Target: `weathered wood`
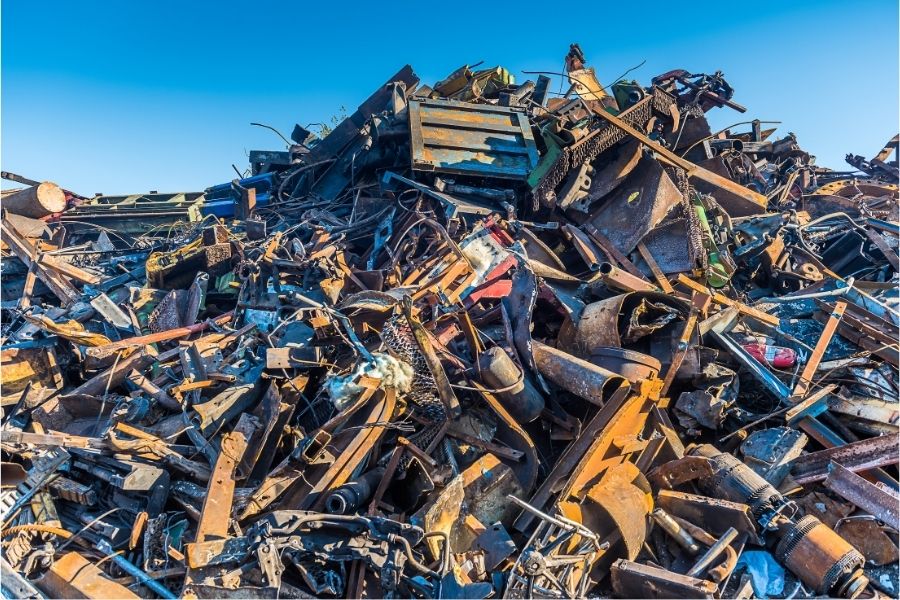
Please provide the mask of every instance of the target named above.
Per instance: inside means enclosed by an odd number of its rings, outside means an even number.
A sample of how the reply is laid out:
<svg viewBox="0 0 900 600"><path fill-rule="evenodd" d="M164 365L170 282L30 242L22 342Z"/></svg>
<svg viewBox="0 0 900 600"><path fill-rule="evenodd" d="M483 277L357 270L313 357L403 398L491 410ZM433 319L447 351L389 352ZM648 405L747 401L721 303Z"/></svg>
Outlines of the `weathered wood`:
<svg viewBox="0 0 900 600"><path fill-rule="evenodd" d="M45 182L4 196L0 200L0 206L11 213L34 218L39 218L64 211L66 204L66 196L60 187L51 182Z"/></svg>

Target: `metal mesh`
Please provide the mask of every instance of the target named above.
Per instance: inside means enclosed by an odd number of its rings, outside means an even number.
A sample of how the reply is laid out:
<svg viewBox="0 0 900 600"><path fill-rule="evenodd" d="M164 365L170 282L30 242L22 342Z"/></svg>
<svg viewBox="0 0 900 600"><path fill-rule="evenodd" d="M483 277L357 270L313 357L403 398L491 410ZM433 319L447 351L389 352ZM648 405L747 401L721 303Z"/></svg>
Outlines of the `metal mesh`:
<svg viewBox="0 0 900 600"><path fill-rule="evenodd" d="M421 352L416 341L411 328L405 316L398 314L389 319L382 331L381 336L384 342L399 358L412 366L414 373L411 388L408 396L414 405L422 410L423 415L433 421L442 422L447 418L445 409L437 394L437 389L434 377L427 364L425 357Z"/></svg>

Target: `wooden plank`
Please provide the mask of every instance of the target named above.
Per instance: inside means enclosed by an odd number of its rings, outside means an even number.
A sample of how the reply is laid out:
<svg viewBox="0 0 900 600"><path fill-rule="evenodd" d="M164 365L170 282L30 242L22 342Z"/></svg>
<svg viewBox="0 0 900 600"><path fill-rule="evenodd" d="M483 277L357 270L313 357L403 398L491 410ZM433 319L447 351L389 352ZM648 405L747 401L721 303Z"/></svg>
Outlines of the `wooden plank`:
<svg viewBox="0 0 900 600"><path fill-rule="evenodd" d="M102 278L94 274L79 268L50 254L43 254L38 256L37 261L40 265L51 269L69 278L91 285L95 285L101 282Z"/></svg>

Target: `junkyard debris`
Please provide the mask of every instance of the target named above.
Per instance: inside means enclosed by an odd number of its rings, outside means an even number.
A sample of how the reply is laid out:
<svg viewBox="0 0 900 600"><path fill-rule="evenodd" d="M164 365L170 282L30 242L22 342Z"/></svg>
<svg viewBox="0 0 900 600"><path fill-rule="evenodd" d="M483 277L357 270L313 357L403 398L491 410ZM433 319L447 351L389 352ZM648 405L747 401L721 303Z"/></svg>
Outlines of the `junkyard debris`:
<svg viewBox="0 0 900 600"><path fill-rule="evenodd" d="M192 193L86 197L11 173L2 176L28 187L2 195L2 544L3 594L8 597L391 598L770 597L873 596L898 568L898 238L897 136L871 159L848 153L849 171L820 168L792 133L780 138L759 119L713 133L705 115L713 109L745 111L724 75L672 70L644 85L623 79L606 87L575 43L565 60L568 92L554 97L546 74L521 83L505 68L465 65L430 86L406 65L325 136L297 125L285 150L251 152L249 175Z"/></svg>

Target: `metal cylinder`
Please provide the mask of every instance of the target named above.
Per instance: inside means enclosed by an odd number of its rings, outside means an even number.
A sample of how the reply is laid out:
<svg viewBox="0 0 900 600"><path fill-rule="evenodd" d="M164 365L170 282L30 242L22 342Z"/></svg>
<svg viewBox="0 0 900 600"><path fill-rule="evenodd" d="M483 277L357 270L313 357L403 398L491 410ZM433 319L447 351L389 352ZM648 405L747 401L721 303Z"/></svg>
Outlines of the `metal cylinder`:
<svg viewBox="0 0 900 600"><path fill-rule="evenodd" d="M325 500L325 505L328 512L335 514L349 514L354 512L362 506L371 496L384 475L385 468L379 467L366 473L354 481L346 483L329 493Z"/></svg>
<svg viewBox="0 0 900 600"><path fill-rule="evenodd" d="M553 347L534 341L532 343L533 354L537 368L542 375L563 389L594 404L602 406L611 390L617 389L626 380L619 375Z"/></svg>
<svg viewBox="0 0 900 600"><path fill-rule="evenodd" d="M812 515L808 515L795 522L778 513L787 501L776 489L734 456L721 452L709 444L702 444L687 450L689 455L706 457L711 463L712 475L699 478L698 485L705 493L718 498L748 504L756 518L767 525L775 525L779 539L774 555L805 584L812 587L820 594L853 598L861 594L869 582L862 570L864 558L853 546Z"/></svg>
<svg viewBox="0 0 900 600"><path fill-rule="evenodd" d="M51 182L44 182L37 185L3 196L0 205L9 212L20 215L33 218L39 218L64 211L66 204L65 193L55 184Z"/></svg>
<svg viewBox="0 0 900 600"><path fill-rule="evenodd" d="M864 557L851 545L831 529L812 515L807 515L794 524L790 524L787 531L781 538L775 550L775 556L806 585L812 588L819 594L854 598L860 595L868 583L868 579L863 573Z"/></svg>
<svg viewBox="0 0 900 600"><path fill-rule="evenodd" d="M633 275L619 268L608 262L604 262L599 265L598 273L599 272L598 280L604 284L609 288L625 292L644 291L659 291L659 288L651 283Z"/></svg>
<svg viewBox="0 0 900 600"><path fill-rule="evenodd" d="M735 528L729 526L729 529L700 557L686 575L690 577L699 577L726 548L737 537L738 533Z"/></svg>
<svg viewBox="0 0 900 600"><path fill-rule="evenodd" d="M712 466L713 474L699 479L698 484L703 491L711 496L749 505L754 515L758 520L763 514L774 512L777 507L785 502L784 497L769 483L740 460L730 454L721 452L710 444L701 444L690 449L688 453L695 456L701 456L709 459Z"/></svg>
<svg viewBox="0 0 900 600"><path fill-rule="evenodd" d="M652 511L651 515L655 523L668 534L684 549L692 555L696 555L700 551L700 547L696 540L667 513L661 508L657 508Z"/></svg>
<svg viewBox="0 0 900 600"><path fill-rule="evenodd" d="M522 423L531 422L538 418L544 408L544 398L524 376L522 372L502 348L496 346L483 351L478 358L478 374L486 386L495 390L504 390L496 392L503 405L514 419Z"/></svg>
<svg viewBox="0 0 900 600"><path fill-rule="evenodd" d="M662 305L676 310L686 317L688 310L687 304L679 298L659 292L639 291L619 295L586 305L578 317L565 319L558 335L558 348L587 360L591 360L591 356L598 347L623 347L623 339L629 331L631 319L635 310L648 303Z"/></svg>

